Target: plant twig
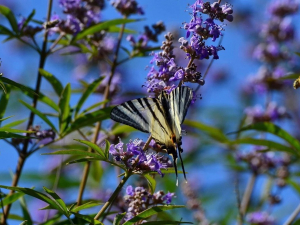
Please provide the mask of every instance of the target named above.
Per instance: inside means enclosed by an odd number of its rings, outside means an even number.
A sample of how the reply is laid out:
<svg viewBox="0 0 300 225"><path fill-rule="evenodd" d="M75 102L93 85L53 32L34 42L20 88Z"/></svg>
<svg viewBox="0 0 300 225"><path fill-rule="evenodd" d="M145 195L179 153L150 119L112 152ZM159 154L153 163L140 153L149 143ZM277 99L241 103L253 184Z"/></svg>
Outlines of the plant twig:
<svg viewBox="0 0 300 225"><path fill-rule="evenodd" d="M29 138L25 139L22 151L19 155L18 163L17 166L15 174L13 178L12 185L10 186L15 187L16 187L19 181L22 171L25 162L27 157L27 151L29 143ZM45 32L42 47L40 54L39 69L44 67L47 56L46 52L47 46L48 36L48 32ZM6 210L2 213L6 215L1 218L1 224L5 225L6 224L6 220L8 217L11 206L11 204L8 204L5 209ZM39 95L42 77L42 76L39 71L36 83L35 92ZM31 111L30 114L27 126L27 130L32 126L34 119L35 114ZM52 8L52 1L54 0L49 0L48 4L47 19L47 23L50 19ZM38 99L38 95L34 95L32 104L33 108L36 108ZM12 189L9 193L11 196L14 192Z"/></svg>
<svg viewBox="0 0 300 225"><path fill-rule="evenodd" d="M240 209L241 211L240 213L244 216L246 213L250 200L253 190L256 180L257 175L254 173L252 173L251 177L250 177L245 191L243 196Z"/></svg>
<svg viewBox="0 0 300 225"><path fill-rule="evenodd" d="M113 193L110 197L108 201L105 203L101 209L94 218L94 220L98 220L110 205L113 204L114 201L118 195L124 185L128 179L131 175L131 173L132 172L128 171L126 172L125 173L125 174L123 178Z"/></svg>
<svg viewBox="0 0 300 225"><path fill-rule="evenodd" d="M122 24L119 34L118 40L115 53L114 56L110 74L109 77L108 83L105 89L104 96L104 101L108 100L110 96L109 95L110 86L112 81L113 75L114 77L116 66L117 68L117 63L118 55L121 43L125 28L125 24ZM77 199L77 205L78 207L81 203L83 194L86 184L90 168L90 162L86 162L84 169ZM92 142L97 144L98 137L101 129L102 123L102 121L99 121L96 126L95 131ZM105 108L107 106L108 102L102 105L104 106L101 108ZM91 150L93 149L89 148L89 152L93 151Z"/></svg>
<svg viewBox="0 0 300 225"><path fill-rule="evenodd" d="M295 209L287 220L284 224L285 225L291 225L294 220L300 212L300 204L299 204L296 209Z"/></svg>

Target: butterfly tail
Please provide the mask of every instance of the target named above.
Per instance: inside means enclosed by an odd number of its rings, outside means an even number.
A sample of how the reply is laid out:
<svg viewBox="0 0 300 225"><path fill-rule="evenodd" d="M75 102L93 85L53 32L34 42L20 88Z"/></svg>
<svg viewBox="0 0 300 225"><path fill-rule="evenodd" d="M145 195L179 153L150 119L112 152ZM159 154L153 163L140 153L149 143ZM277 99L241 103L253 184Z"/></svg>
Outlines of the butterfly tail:
<svg viewBox="0 0 300 225"><path fill-rule="evenodd" d="M187 180L184 166L183 161L181 155L181 154L183 151L181 147L179 145L178 149L179 149L178 153L179 151L179 156L181 163L182 168L184 176L184 177L187 183Z"/></svg>
<svg viewBox="0 0 300 225"><path fill-rule="evenodd" d="M176 176L176 186L178 186L178 179L177 164L177 154L173 154L172 156L173 156L174 167Z"/></svg>

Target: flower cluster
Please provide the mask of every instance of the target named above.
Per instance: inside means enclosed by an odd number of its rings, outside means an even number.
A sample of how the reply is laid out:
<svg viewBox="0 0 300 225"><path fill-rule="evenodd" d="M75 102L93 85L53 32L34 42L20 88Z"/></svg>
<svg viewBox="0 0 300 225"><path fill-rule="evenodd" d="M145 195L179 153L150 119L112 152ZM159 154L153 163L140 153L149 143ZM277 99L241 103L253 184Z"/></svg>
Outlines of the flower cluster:
<svg viewBox="0 0 300 225"><path fill-rule="evenodd" d="M63 8L63 12L67 15L67 19L60 20L56 27L51 29L52 32L61 32L74 35L86 28L99 22L100 20L100 11L104 6L104 1L102 0L60 0L60 4ZM51 20L58 20L59 18L57 14L52 16Z"/></svg>
<svg viewBox="0 0 300 225"><path fill-rule="evenodd" d="M276 90L278 91L283 89L286 85L290 85L291 81L279 79L284 76L285 76L287 72L286 71L283 67L279 66L276 67L272 70L269 68L265 66L261 66L258 71L256 75L250 76L247 79L247 86L244 87L244 91L247 93L256 93L261 94L265 93L269 90Z"/></svg>
<svg viewBox="0 0 300 225"><path fill-rule="evenodd" d="M152 26L152 30L149 26L145 26L144 29L144 33L138 36L137 39L137 41L133 35L128 35L126 39L128 40L133 48L133 50L132 55L136 55L150 48L150 46L148 46L149 41L157 42L158 40L158 35L165 31L165 25L161 21L154 24Z"/></svg>
<svg viewBox="0 0 300 225"><path fill-rule="evenodd" d="M172 33L165 34L165 40L161 47L162 51L158 53L153 54L153 58L149 63L154 64L159 68L157 70L154 65L150 69L147 76L147 83L146 87L148 92L152 92L158 95L163 90L167 90L168 94L176 87L175 83L179 81L182 82L190 82L197 83L203 85L205 80L201 79L201 74L196 70L197 68L195 64L193 64L189 67L184 68L179 66L175 63L175 56L173 52L174 47L173 44L174 37Z"/></svg>
<svg viewBox="0 0 300 225"><path fill-rule="evenodd" d="M138 7L138 3L134 0L115 0L111 2L112 6L113 6L123 15L127 17L130 15L134 14L138 14L143 15L144 13L143 9L139 6Z"/></svg>
<svg viewBox="0 0 300 225"><path fill-rule="evenodd" d="M254 212L247 215L247 218L246 218L249 223L257 225L273 225L275 221L273 217L269 215L269 213L261 211L256 211L258 212Z"/></svg>
<svg viewBox="0 0 300 225"><path fill-rule="evenodd" d="M159 191L153 194L153 195L143 187L139 187L133 188L132 186L128 186L126 190L126 194L127 194L124 198L126 203L128 204L128 208L126 216L126 220L128 220L132 218L141 212L145 210L150 208L152 206L167 204L170 204L174 195L174 193L167 192L169 193L165 194L163 191Z"/></svg>
<svg viewBox="0 0 300 225"><path fill-rule="evenodd" d="M138 139L133 140L135 141L130 141L127 145L127 149L125 152L123 148L124 144L120 139L118 144L114 145L114 144L111 145L109 151L116 161L121 162L128 168L133 170L135 172L141 173L146 172L155 171L163 176L161 169L166 169L173 166L169 158L159 155L155 153L146 154L146 153L142 148L145 143Z"/></svg>
<svg viewBox="0 0 300 225"><path fill-rule="evenodd" d="M191 185L190 183L183 183L182 186L183 193L187 198L187 202L186 204L188 209L192 210L194 211L193 215L196 221L200 224L204 225L208 225L210 224L206 217L200 201L196 191L195 189L195 185Z"/></svg>
<svg viewBox="0 0 300 225"><path fill-rule="evenodd" d="M38 143L39 145L46 144L53 141L54 140L56 135L55 132L51 129L41 130L41 127L39 126L33 126L35 127L31 127L27 130L32 132L34 133L30 133L30 135L31 139L29 140L31 144L32 143ZM25 140L26 139L18 138L12 138L12 143L15 145L23 144Z"/></svg>
<svg viewBox="0 0 300 225"><path fill-rule="evenodd" d="M175 60L175 56L173 53L173 43L174 37L170 32L165 36L165 40L161 47L162 51L156 54L152 54L153 58L149 63L154 64L159 68L156 69L154 65L151 67L147 77L147 82L146 86L148 92L153 92L157 94L164 90L171 92L176 86L185 82L197 83L202 86L204 82L202 78L201 73L197 71L197 67L193 61L196 60L208 59L212 57L214 59L219 59L218 51L225 49L221 46L207 45L206 41L210 39L214 42L221 36L224 29L224 24L222 24L225 20L229 22L233 21L233 17L232 15L233 11L231 5L227 4L221 5L217 2L212 3L206 2L205 3L201 0L197 0L194 4L189 7L192 9L192 20L188 23L184 23L183 29L187 30L186 38L182 37L177 41L181 44L180 49L184 51L186 56L190 61L186 67L179 66ZM202 18L203 15L207 15L207 19ZM221 22L220 25L217 20Z"/></svg>
<svg viewBox="0 0 300 225"><path fill-rule="evenodd" d="M267 148L263 147L258 147L252 151L245 153L238 153L237 158L239 161L243 161L247 163L249 167L254 174L259 174L274 171L274 177L276 178L276 182L278 187L284 187L286 184L285 180L288 178L289 174L289 170L288 166L290 165L290 157L287 155L278 156L276 157L274 153L275 152L263 152Z"/></svg>
<svg viewBox="0 0 300 225"><path fill-rule="evenodd" d="M290 117L285 108L281 106L280 107L274 102L270 102L266 108L265 110L259 105L252 107L248 107L245 109L246 119L246 123L252 124L250 123L265 122L273 122L277 120Z"/></svg>

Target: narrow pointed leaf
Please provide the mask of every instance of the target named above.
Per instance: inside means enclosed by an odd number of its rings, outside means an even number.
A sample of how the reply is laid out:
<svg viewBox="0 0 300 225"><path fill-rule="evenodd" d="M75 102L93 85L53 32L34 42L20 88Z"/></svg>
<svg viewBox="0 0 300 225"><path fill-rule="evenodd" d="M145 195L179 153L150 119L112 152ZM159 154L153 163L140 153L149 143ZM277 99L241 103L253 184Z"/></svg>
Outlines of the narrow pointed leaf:
<svg viewBox="0 0 300 225"><path fill-rule="evenodd" d="M228 140L225 134L220 130L214 127L206 125L202 123L194 121L186 120L185 119L184 124L189 126L192 127L196 128L206 133L212 138L222 143L226 143Z"/></svg>
<svg viewBox="0 0 300 225"><path fill-rule="evenodd" d="M25 86L21 84L7 78L2 76L0 76L0 81L2 81L2 82L18 88L23 91L31 92L31 94L39 96L38 95L36 92L32 91L32 89Z"/></svg>
<svg viewBox="0 0 300 225"><path fill-rule="evenodd" d="M293 154L297 154L299 152L294 152L296 151L292 148L281 144L276 142L263 139L245 138L241 138L231 142L229 143L234 144L249 144L254 145L263 146L267 147L272 150L276 150L281 151L288 152Z"/></svg>
<svg viewBox="0 0 300 225"><path fill-rule="evenodd" d="M125 133L129 133L137 131L136 129L130 126L126 125L119 125L114 128L113 129L111 132L111 134L115 135L119 135Z"/></svg>
<svg viewBox="0 0 300 225"><path fill-rule="evenodd" d="M39 69L39 73L51 84L54 90L58 96L61 96L61 94L63 90L64 89L62 84L61 83L54 75L50 73L45 70L41 69Z"/></svg>
<svg viewBox="0 0 300 225"><path fill-rule="evenodd" d="M3 34L1 35L15 36L15 34L10 30L4 26L2 25L0 25L0 35Z"/></svg>
<svg viewBox="0 0 300 225"><path fill-rule="evenodd" d="M70 108L69 104L71 95L71 89L70 84L67 84L61 95L59 103L60 112L59 121L60 133L64 133L62 132L67 128L69 121L70 112Z"/></svg>
<svg viewBox="0 0 300 225"><path fill-rule="evenodd" d="M81 108L84 103L89 96L97 89L104 77L101 77L95 80L89 85L88 86L82 95L75 109L75 117L77 117L77 115Z"/></svg>
<svg viewBox="0 0 300 225"><path fill-rule="evenodd" d="M8 215L8 219L19 220L20 221L24 221L24 218L18 215L14 214L9 213L11 214ZM1 214L0 212L0 218L4 217L3 216L2 212Z"/></svg>
<svg viewBox="0 0 300 225"><path fill-rule="evenodd" d="M33 137L29 137L25 136L12 133L1 131L0 132L0 139L9 138L19 138L24 139L31 138Z"/></svg>
<svg viewBox="0 0 300 225"><path fill-rule="evenodd" d="M62 209L63 210L65 215L67 215L68 218L69 216L69 212L67 208L65 203L64 202L55 192L51 190L46 188L47 187L43 187L44 190L53 198L57 205L60 205Z"/></svg>
<svg viewBox="0 0 300 225"><path fill-rule="evenodd" d="M55 133L58 133L55 127L51 121L41 112L27 103L21 100L19 100L19 101L34 113L37 115L52 128Z"/></svg>
<svg viewBox="0 0 300 225"><path fill-rule="evenodd" d="M180 205L164 205L162 206L155 206L148 209L140 213L134 217L123 224L124 225L131 225L139 221L147 218L158 213L163 211L170 210L178 208L183 208L186 206Z"/></svg>
<svg viewBox="0 0 300 225"><path fill-rule="evenodd" d="M105 140L106 144L105 149L105 155L108 160L109 156L110 143L106 138Z"/></svg>
<svg viewBox="0 0 300 225"><path fill-rule="evenodd" d="M24 195L24 193L16 192L18 193L14 193L11 195L7 195L2 201L3 206L5 206L9 204L11 204L16 201Z"/></svg>
<svg viewBox="0 0 300 225"><path fill-rule="evenodd" d="M13 187L6 186L2 185L0 185L0 188L3 188L15 191L20 192L25 194L36 198L47 203L59 211L63 214L64 214L63 210L61 209L59 205L58 205L50 198L46 195L42 193L29 188Z"/></svg>
<svg viewBox="0 0 300 225"><path fill-rule="evenodd" d="M26 224L29 225L33 225L33 222L30 214L28 210L28 206L27 205L24 197L21 197L20 201L21 209L22 209L23 217L26 221Z"/></svg>
<svg viewBox="0 0 300 225"><path fill-rule="evenodd" d="M1 117L0 122L4 121L14 116L7 116L9 117L2 118Z"/></svg>
<svg viewBox="0 0 300 225"><path fill-rule="evenodd" d="M0 5L0 13L4 15L6 17L15 33L18 33L19 32L18 27L17 21L14 15L11 10L7 7L3 5Z"/></svg>
<svg viewBox="0 0 300 225"><path fill-rule="evenodd" d="M98 225L103 225L103 223L99 222L101 221L95 220L89 216L80 214L78 213L74 213L75 216L84 220L88 222L94 224L92 225L96 225L100 224Z"/></svg>
<svg viewBox="0 0 300 225"><path fill-rule="evenodd" d="M58 151L49 153L45 153L41 155L80 155L90 157L92 157L99 160L103 160L103 157L98 154L89 152L88 151L76 150L62 150Z"/></svg>
<svg viewBox="0 0 300 225"><path fill-rule="evenodd" d="M108 102L108 100L107 100L94 104L93 105L89 107L84 110L83 111L80 115L81 116L90 111Z"/></svg>
<svg viewBox="0 0 300 225"><path fill-rule="evenodd" d="M71 210L71 212L75 212L76 213L82 210L97 206L101 205L104 203L97 201L90 201L86 203L76 207Z"/></svg>
<svg viewBox="0 0 300 225"><path fill-rule="evenodd" d="M23 123L29 119L22 119L24 120L20 120L9 123L2 126L3 127L14 127Z"/></svg>
<svg viewBox="0 0 300 225"><path fill-rule="evenodd" d="M111 109L113 108L109 107L106 107L108 108L101 109L94 112L85 114L82 116L77 118L73 121L72 122L68 129L65 132L65 134L68 134L74 131L86 126L90 126L97 122L104 120L109 118Z"/></svg>
<svg viewBox="0 0 300 225"><path fill-rule="evenodd" d="M8 127L1 127L0 130L0 132L6 132L10 133L8 132L13 133L34 133L33 131L29 131L25 130L15 129Z"/></svg>
<svg viewBox="0 0 300 225"><path fill-rule="evenodd" d="M293 147L297 150L297 154L300 154L300 144L298 140L291 135L286 131L278 126L272 123L266 122L262 122L264 123L256 123L242 128L238 131L236 132L240 132L250 130L254 130L263 132L267 132L275 135L283 139L287 142Z"/></svg>
<svg viewBox="0 0 300 225"><path fill-rule="evenodd" d="M156 186L156 180L149 174L144 174L145 180L146 178L150 191L151 189L151 194L154 194Z"/></svg>
<svg viewBox="0 0 300 225"><path fill-rule="evenodd" d="M98 153L99 153L99 155L103 157L104 158L105 158L105 154L103 150L97 145L89 141L82 140L76 139L74 139L74 140L84 144L90 147Z"/></svg>
<svg viewBox="0 0 300 225"><path fill-rule="evenodd" d="M5 113L6 109L9 99L10 94L10 90L8 87L6 93L2 93L1 95L0 102L0 119L2 119Z"/></svg>
<svg viewBox="0 0 300 225"><path fill-rule="evenodd" d="M115 217L113 223L113 225L120 225L120 224L122 220L125 216L126 214L126 212L123 213L119 214L118 213Z"/></svg>
<svg viewBox="0 0 300 225"><path fill-rule="evenodd" d="M28 24L31 20L35 14L35 10L33 9L32 11L26 19L22 26L21 31L23 31L23 30Z"/></svg>
<svg viewBox="0 0 300 225"><path fill-rule="evenodd" d="M129 19L114 19L112 20L111 20L99 23L89 27L86 29L78 33L74 39L73 38L72 42L75 42L89 35L91 35L95 33L97 33L103 30L109 29L109 27L122 24L135 22L139 20Z"/></svg>

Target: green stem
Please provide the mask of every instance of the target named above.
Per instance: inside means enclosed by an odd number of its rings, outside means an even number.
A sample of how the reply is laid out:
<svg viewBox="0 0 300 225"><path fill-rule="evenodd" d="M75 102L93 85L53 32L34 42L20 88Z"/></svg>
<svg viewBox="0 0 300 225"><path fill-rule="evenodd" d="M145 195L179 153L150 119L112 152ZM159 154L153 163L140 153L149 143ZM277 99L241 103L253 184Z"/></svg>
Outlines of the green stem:
<svg viewBox="0 0 300 225"><path fill-rule="evenodd" d="M117 187L114 192L109 199L103 206L101 209L94 218L94 220L98 220L104 213L109 206L113 204L114 201L117 197L122 188L128 179L131 175L132 173L130 171L126 171L124 176L123 178Z"/></svg>
<svg viewBox="0 0 300 225"><path fill-rule="evenodd" d="M29 143L29 139L25 139L25 140L22 151L19 155L18 163L17 166L15 174L13 178L12 184L11 186L15 188L18 184L22 171L25 162L28 155L27 156L27 151ZM47 56L46 52L47 46L48 36L48 32L45 32L43 41L42 50L40 54L39 69L44 67ZM11 206L9 203L6 207L4 212L2 212L6 215L1 218L1 224L6 224L6 220L8 217ZM35 92L39 95L42 77L42 76L39 71L36 83ZM28 122L27 127L27 131L33 124L35 114L31 111ZM52 8L52 1L54 0L49 0L48 4L47 19L47 23L50 19ZM36 108L38 99L38 95L34 95L33 102L32 104L34 108ZM8 195L12 195L15 192L11 190Z"/></svg>
<svg viewBox="0 0 300 225"><path fill-rule="evenodd" d="M291 225L292 223L300 212L300 203L290 216L284 224L285 225Z"/></svg>
<svg viewBox="0 0 300 225"><path fill-rule="evenodd" d="M242 199L240 210L241 215L245 216L250 200L253 190L256 180L257 175L254 173L253 173L250 178L247 185L245 192Z"/></svg>
<svg viewBox="0 0 300 225"><path fill-rule="evenodd" d="M117 61L120 47L125 28L125 24L122 24L119 34L118 40L115 53L114 56L108 83L105 89L104 96L104 101L108 100L110 96L109 97L109 92L111 84L117 65ZM89 172L91 163L87 162L85 165L84 169L77 199L77 206L81 205L82 198L84 190L86 185ZM101 129L102 123L102 121L99 121L96 126L95 131L92 142L97 144L98 137ZM102 108L105 108L109 102L105 102L107 103L103 104ZM92 150L90 147L88 150L90 153Z"/></svg>

